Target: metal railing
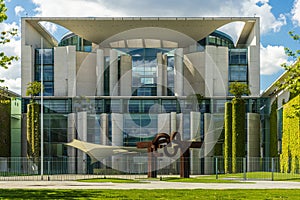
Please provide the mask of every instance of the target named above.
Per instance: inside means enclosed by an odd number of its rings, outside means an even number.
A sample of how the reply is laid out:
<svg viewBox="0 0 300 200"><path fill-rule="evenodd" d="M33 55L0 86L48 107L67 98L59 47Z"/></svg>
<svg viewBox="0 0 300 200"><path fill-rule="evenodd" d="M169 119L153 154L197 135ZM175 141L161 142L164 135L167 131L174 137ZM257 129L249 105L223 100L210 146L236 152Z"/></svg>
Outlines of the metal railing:
<svg viewBox="0 0 300 200"><path fill-rule="evenodd" d="M70 157L63 157L59 158L55 157L48 158L44 158L44 174L41 176L40 163L39 159L34 161L30 159L22 157L16 157L6 158L0 157L0 181L7 180L62 180L60 181L92 178L115 177L120 177L132 179L137 178L147 178L148 166L148 158L125 159L121 157L115 158L109 158L99 162L91 163L90 159L86 159ZM189 165L191 177L203 175L209 176L213 179L225 179L248 180L283 180L300 179L300 170L296 169L293 173L284 173L280 172L280 160L278 157L274 158L259 158L255 157L247 158L236 158L236 170L233 174L231 170L232 164L232 160L228 159L229 167L228 173L225 174L224 161L224 157L205 157L203 158L191 158ZM175 176L179 177L180 171L180 159L174 161L168 158L158 158L155 164L158 177Z"/></svg>

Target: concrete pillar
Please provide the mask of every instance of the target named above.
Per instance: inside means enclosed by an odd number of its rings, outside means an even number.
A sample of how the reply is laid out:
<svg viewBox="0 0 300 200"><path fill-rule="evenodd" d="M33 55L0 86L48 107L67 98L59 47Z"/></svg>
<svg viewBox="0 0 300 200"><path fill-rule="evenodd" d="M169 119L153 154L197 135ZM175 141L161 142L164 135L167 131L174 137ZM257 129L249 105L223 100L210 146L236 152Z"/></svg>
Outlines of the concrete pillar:
<svg viewBox="0 0 300 200"><path fill-rule="evenodd" d="M100 138L101 138L100 140L102 145L107 145L109 144L108 131L108 118L107 113L103 113L99 115L101 116L100 117L101 121L100 120L101 125L100 129L101 133Z"/></svg>
<svg viewBox="0 0 300 200"><path fill-rule="evenodd" d="M183 83L184 79L183 74L183 49L181 48L179 48L175 50L175 55L174 53L175 61L175 80L174 86L175 86L174 90L175 92L175 96L183 96L183 89L184 91Z"/></svg>
<svg viewBox="0 0 300 200"><path fill-rule="evenodd" d="M30 82L34 81L34 51L32 46L30 45L22 45L21 64L22 68L21 66L21 78L22 82L21 86L22 96L26 96L27 84Z"/></svg>
<svg viewBox="0 0 300 200"><path fill-rule="evenodd" d="M250 91L252 96L260 96L260 57L259 50L260 46L259 45L257 46L249 46L248 51L248 74L249 72L248 79L248 83Z"/></svg>
<svg viewBox="0 0 300 200"><path fill-rule="evenodd" d="M157 96L166 96L167 94L167 67L166 63L167 63L166 59L167 59L166 55L161 54L163 53L158 53L157 56L157 60L158 68L157 73L158 71L157 80Z"/></svg>
<svg viewBox="0 0 300 200"><path fill-rule="evenodd" d="M248 158L247 167L247 171L251 172L252 171L258 171L260 170L259 165L260 165L259 161L260 153L260 115L256 113L247 113L247 160Z"/></svg>
<svg viewBox="0 0 300 200"><path fill-rule="evenodd" d="M112 49L113 50L110 50L110 83L109 85L110 89L110 96L118 96L119 92L118 79L118 52L116 50Z"/></svg>
<svg viewBox="0 0 300 200"><path fill-rule="evenodd" d="M177 126L177 122L176 124L177 120L177 116L176 112L171 112L170 116L171 114L171 132L170 130L171 133L174 132L178 131Z"/></svg>
<svg viewBox="0 0 300 200"><path fill-rule="evenodd" d="M184 121L183 117L183 113L178 113L180 114L176 114L176 131L180 133L182 137L183 140L183 119ZM171 130L172 132L172 129Z"/></svg>
<svg viewBox="0 0 300 200"><path fill-rule="evenodd" d="M76 51L75 46L68 46L67 50L68 58L67 57L68 63L67 62L68 72L67 79L68 91L68 96L71 97L75 97L77 94L77 81L76 64Z"/></svg>
<svg viewBox="0 0 300 200"><path fill-rule="evenodd" d="M112 134L112 146L123 146L123 114L113 113L111 114ZM114 169L121 170L124 166L121 164L125 164L121 162L121 157L117 155L113 156L112 157L112 168Z"/></svg>
<svg viewBox="0 0 300 200"><path fill-rule="evenodd" d="M214 166L213 160L214 150L214 142L213 144L214 139L213 126L212 117L210 113L204 113L204 154L204 174L213 174Z"/></svg>
<svg viewBox="0 0 300 200"><path fill-rule="evenodd" d="M132 57L128 55L122 55L121 58L121 64L120 71L121 69L120 82L120 92L121 96L131 96L132 94Z"/></svg>
<svg viewBox="0 0 300 200"><path fill-rule="evenodd" d="M96 62L96 75L97 79L96 84L97 84L96 88L97 92L97 96L103 96L104 94L104 74L105 68L104 51L101 49L97 49L96 55L97 53Z"/></svg>
<svg viewBox="0 0 300 200"><path fill-rule="evenodd" d="M190 115L190 139L193 141L201 141L200 135L201 125L201 113L199 112L191 112ZM191 173L194 174L199 174L201 173L200 156L200 149L190 149L191 163Z"/></svg>
<svg viewBox="0 0 300 200"><path fill-rule="evenodd" d="M76 96L76 51L74 46L68 46L64 47L55 47L54 50L54 95L57 96Z"/></svg>
<svg viewBox="0 0 300 200"><path fill-rule="evenodd" d="M77 115L77 127L78 139L82 141L87 141L87 112L78 112ZM81 151L79 150L78 149L77 156L77 172L85 174L87 169L86 170L87 155Z"/></svg>
<svg viewBox="0 0 300 200"><path fill-rule="evenodd" d="M165 133L169 134L170 132L170 124L171 126L170 118L170 113L165 113L161 114L158 114L157 126L158 128L158 133Z"/></svg>
<svg viewBox="0 0 300 200"><path fill-rule="evenodd" d="M75 113L72 113L68 114L68 126L67 141L70 142L74 139L76 139L76 131L77 133L76 126L76 115ZM76 173L75 165L76 159L76 151L78 150L72 147L67 147L68 163L68 173Z"/></svg>

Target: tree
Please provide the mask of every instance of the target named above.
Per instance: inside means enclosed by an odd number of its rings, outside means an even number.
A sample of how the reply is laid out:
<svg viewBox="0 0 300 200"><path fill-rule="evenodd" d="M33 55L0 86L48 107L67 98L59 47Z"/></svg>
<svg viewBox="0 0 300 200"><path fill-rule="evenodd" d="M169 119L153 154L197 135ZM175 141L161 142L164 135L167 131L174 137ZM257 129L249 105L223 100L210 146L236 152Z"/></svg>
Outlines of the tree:
<svg viewBox="0 0 300 200"><path fill-rule="evenodd" d="M229 92L235 96L232 100L231 105L227 104L226 103L225 124L225 135L226 144L225 148L224 157L226 158L226 162L224 162L225 166L226 172L230 172L235 173L240 172L241 166L236 164L239 164L237 159L245 156L245 134L246 136L245 129L245 117L246 113L245 104L244 100L240 97L243 95L249 95L250 91L248 85L244 83L234 82L228 87L230 88ZM231 158L232 164L230 169L229 161L230 154ZM229 142L231 142L231 154L230 153L230 146ZM231 116L231 122L229 119Z"/></svg>
<svg viewBox="0 0 300 200"><path fill-rule="evenodd" d="M41 82L36 81L32 81L34 82L31 82L27 84L28 86L26 92L26 96L31 96L31 99L34 100L37 95L41 92L41 88L42 86Z"/></svg>
<svg viewBox="0 0 300 200"><path fill-rule="evenodd" d="M300 94L300 50L298 50L294 51L287 47L285 47L285 52L294 62L293 64L289 65L287 63L283 63L282 66L287 72L287 78L285 78L283 82L278 83L280 87L280 89L284 89L288 90L296 96L298 94ZM293 40L300 43L300 36L292 31L290 31L289 34Z"/></svg>
<svg viewBox="0 0 300 200"><path fill-rule="evenodd" d="M17 33L17 29L11 29L13 30L1 31L0 36L0 45L3 45L10 42L10 39L16 35ZM18 57L16 56L8 56L2 51L0 51L0 66L6 69L7 69L10 64L11 66L12 61L17 60L18 60ZM4 0L0 0L0 23L1 23L7 19L7 15L6 14L7 8L5 5ZM4 80L0 80L0 82L4 82Z"/></svg>
<svg viewBox="0 0 300 200"><path fill-rule="evenodd" d="M235 96L235 98L241 98L242 95L247 95L251 94L250 90L247 84L243 83L235 82L231 84L230 84L229 88L229 92Z"/></svg>

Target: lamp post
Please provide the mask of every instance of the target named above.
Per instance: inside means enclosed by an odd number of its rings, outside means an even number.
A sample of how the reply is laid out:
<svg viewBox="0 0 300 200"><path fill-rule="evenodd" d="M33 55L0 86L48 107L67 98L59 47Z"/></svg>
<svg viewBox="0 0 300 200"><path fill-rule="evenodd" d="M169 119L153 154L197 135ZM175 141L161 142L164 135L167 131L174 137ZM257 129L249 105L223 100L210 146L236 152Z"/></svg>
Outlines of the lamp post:
<svg viewBox="0 0 300 200"><path fill-rule="evenodd" d="M40 130L41 134L41 141L40 139L41 145L40 143L41 147L41 180L43 180L43 176L44 172L43 169L44 153L44 144L43 146L44 141L43 126L43 56L44 52L43 45L43 38L41 38L41 118L40 116L41 124L40 122L41 126L41 132Z"/></svg>

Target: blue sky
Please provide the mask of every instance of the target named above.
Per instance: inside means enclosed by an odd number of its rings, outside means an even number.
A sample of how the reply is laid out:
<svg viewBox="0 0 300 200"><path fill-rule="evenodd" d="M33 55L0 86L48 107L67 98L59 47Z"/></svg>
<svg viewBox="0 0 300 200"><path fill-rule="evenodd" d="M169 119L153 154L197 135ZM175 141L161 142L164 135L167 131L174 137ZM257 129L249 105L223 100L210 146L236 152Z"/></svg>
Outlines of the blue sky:
<svg viewBox="0 0 300 200"><path fill-rule="evenodd" d="M4 23L0 24L0 29L8 29L12 27L16 27L20 30L20 21L21 17L29 16L58 17L68 16L77 17L86 17L91 16L95 17L108 16L191 16L195 17L214 16L255 16L260 17L261 27L261 90L264 90L284 72L279 64L289 61L287 57L284 53L284 47L289 47L295 50L299 49L299 44L290 39L288 32L292 30L300 34L300 0L212 0L208 1L204 0L191 0L187 1L173 0L144 0L140 1L132 0L32 0L6 0L8 19ZM15 92L20 93L21 82L20 75L20 61L17 61L7 70L0 69L0 78L5 80L5 85ZM12 39L12 42L4 47L4 51L8 54L16 54L20 56L20 37ZM45 24L48 30L58 39L67 32L52 24ZM221 29L234 37L235 31L240 29L237 24L232 25Z"/></svg>

